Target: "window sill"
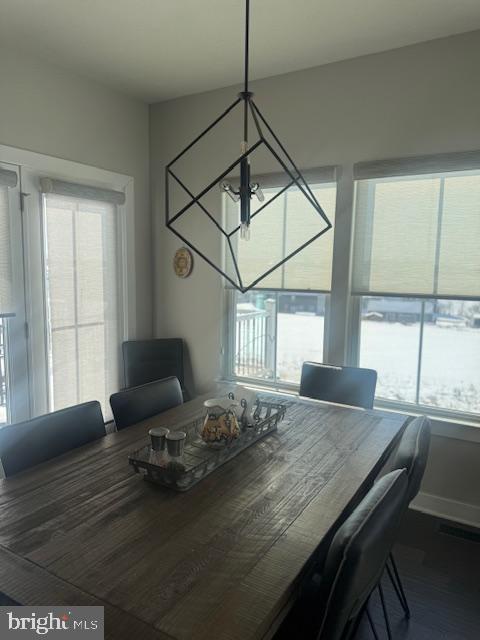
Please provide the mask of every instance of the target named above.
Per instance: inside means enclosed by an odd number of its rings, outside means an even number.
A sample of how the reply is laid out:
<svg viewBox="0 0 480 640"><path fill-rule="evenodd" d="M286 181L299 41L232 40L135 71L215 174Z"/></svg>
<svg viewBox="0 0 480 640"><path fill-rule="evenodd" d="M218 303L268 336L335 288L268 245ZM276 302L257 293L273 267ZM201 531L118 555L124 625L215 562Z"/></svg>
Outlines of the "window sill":
<svg viewBox="0 0 480 640"><path fill-rule="evenodd" d="M458 412L420 405L391 401L383 399L376 399L374 408L411 415L427 415L432 421L432 431L433 435L480 443L480 415ZM299 385L294 383L278 382L242 377L232 377L222 380L222 382L241 384L263 390L298 395Z"/></svg>

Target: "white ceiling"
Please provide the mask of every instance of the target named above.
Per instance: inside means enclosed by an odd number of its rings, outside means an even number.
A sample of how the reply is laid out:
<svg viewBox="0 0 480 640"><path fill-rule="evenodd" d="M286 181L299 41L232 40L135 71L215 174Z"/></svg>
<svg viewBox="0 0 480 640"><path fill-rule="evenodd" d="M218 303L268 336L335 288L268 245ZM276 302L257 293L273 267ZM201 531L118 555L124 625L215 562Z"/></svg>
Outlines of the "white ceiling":
<svg viewBox="0 0 480 640"><path fill-rule="evenodd" d="M243 36L244 0L0 0L0 44L23 50L151 102L235 84L241 80ZM480 0L251 0L252 14L251 74L253 78L260 78L381 51L480 28Z"/></svg>

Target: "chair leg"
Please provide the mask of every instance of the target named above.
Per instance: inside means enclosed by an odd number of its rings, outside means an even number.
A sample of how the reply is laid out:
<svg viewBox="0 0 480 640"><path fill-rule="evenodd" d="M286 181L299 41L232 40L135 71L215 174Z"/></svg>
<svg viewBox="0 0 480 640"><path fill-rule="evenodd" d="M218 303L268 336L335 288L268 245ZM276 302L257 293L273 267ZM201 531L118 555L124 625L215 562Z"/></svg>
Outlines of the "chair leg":
<svg viewBox="0 0 480 640"><path fill-rule="evenodd" d="M400 577L394 558L393 554L394 553L390 552L389 557L390 562L392 566L393 572L393 576L387 562L387 572L394 587L407 619L411 618L411 614L406 596ZM393 579L395 576L395 582Z"/></svg>
<svg viewBox="0 0 480 640"><path fill-rule="evenodd" d="M370 627L375 640L379 640L379 637L373 620L371 615L367 604L365 608L365 611Z"/></svg>
<svg viewBox="0 0 480 640"><path fill-rule="evenodd" d="M394 576L390 567L387 563L385 568L390 581L394 589L401 606L404 612L405 617L408 619L410 618L410 612L408 604L402 595L401 591L400 591Z"/></svg>
<svg viewBox="0 0 480 640"><path fill-rule="evenodd" d="M383 589L381 584L379 581L378 588L383 612L386 625L388 640L392 640L392 636L389 618L387 609L384 597Z"/></svg>

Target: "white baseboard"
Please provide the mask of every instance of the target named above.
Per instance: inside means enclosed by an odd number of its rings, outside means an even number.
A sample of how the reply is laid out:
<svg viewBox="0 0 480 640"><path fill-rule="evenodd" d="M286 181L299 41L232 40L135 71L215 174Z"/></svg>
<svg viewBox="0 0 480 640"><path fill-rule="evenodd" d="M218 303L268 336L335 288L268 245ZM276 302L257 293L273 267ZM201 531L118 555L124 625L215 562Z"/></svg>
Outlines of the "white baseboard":
<svg viewBox="0 0 480 640"><path fill-rule="evenodd" d="M420 492L410 506L413 509L431 515L448 520L450 520L474 527L480 528L480 506L461 502L441 497L441 496Z"/></svg>

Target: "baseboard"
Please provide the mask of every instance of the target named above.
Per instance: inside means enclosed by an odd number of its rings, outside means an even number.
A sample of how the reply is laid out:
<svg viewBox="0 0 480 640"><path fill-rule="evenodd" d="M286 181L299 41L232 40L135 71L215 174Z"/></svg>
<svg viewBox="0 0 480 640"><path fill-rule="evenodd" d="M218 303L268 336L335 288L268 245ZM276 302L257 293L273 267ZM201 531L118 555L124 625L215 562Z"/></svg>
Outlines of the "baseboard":
<svg viewBox="0 0 480 640"><path fill-rule="evenodd" d="M480 528L480 506L469 504L441 497L441 496L420 492L410 506L412 509L444 519L453 521L474 527Z"/></svg>

